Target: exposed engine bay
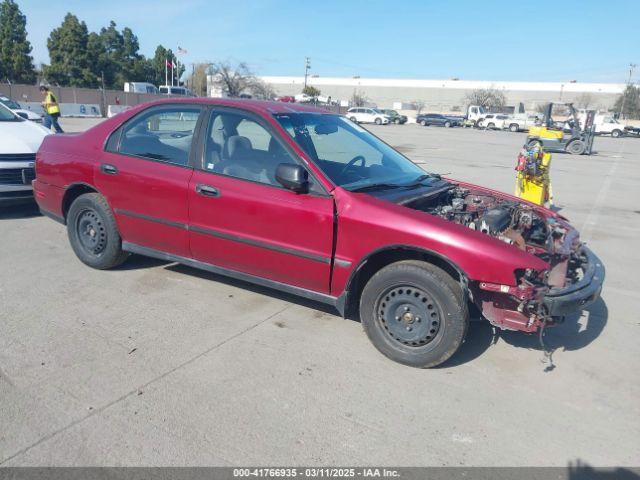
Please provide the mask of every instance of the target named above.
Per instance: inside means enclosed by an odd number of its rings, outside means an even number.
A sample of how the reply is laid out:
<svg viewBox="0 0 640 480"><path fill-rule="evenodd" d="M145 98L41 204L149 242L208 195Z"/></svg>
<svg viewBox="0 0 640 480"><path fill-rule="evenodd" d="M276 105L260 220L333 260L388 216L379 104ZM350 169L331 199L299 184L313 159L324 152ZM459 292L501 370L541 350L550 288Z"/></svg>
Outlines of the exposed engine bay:
<svg viewBox="0 0 640 480"><path fill-rule="evenodd" d="M470 295L486 317L494 324L503 328L534 331L541 325L562 319L549 312L543 300L545 295L555 289L563 289L578 282L584 277L587 260L582 253L578 232L560 217L546 217L529 204L502 198L480 191L473 191L450 183L450 188L444 188L403 204L407 207L422 211L493 237L541 259L549 264L549 269L543 272L528 270L516 272L517 287L484 283L469 285Z"/></svg>

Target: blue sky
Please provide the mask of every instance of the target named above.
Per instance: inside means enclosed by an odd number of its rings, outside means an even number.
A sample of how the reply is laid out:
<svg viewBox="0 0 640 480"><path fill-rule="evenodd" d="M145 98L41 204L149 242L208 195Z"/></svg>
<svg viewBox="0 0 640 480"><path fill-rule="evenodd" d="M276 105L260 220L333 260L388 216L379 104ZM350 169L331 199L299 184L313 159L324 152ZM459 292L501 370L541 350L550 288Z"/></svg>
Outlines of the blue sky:
<svg viewBox="0 0 640 480"><path fill-rule="evenodd" d="M27 17L27 27L36 62L48 62L46 39L51 30L60 24L66 12L70 11L86 22L90 30L98 30L112 19L121 27L128 26L138 35L142 53L149 56L160 43L175 50L178 44L189 52L182 60L187 63L223 60L246 61L256 73L263 75L303 75L305 55L311 57L312 73L322 76L345 76L441 79L455 77L471 80L502 80L626 82L629 62L640 64L640 20L637 0L527 1L327 0L108 0L69 0L61 2L46 0L16 0ZM640 78L640 67L634 76L636 81Z"/></svg>

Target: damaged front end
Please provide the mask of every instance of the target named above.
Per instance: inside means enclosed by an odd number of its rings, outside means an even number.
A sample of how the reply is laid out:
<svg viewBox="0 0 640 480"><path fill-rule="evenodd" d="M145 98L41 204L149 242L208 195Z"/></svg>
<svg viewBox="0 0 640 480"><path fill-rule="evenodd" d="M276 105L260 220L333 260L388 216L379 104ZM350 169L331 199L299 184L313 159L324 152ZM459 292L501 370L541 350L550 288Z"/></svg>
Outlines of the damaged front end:
<svg viewBox="0 0 640 480"><path fill-rule="evenodd" d="M514 269L514 285L497 284L481 281L469 281L469 296L490 322L500 328L535 333L540 327L560 321L568 314L578 311L595 301L599 296L604 278L604 267L598 258L580 241L578 232L563 218L546 212L530 204L489 192L451 185L451 187L401 203L407 207L425 212L493 237L541 259L549 266L542 272L530 269Z"/></svg>

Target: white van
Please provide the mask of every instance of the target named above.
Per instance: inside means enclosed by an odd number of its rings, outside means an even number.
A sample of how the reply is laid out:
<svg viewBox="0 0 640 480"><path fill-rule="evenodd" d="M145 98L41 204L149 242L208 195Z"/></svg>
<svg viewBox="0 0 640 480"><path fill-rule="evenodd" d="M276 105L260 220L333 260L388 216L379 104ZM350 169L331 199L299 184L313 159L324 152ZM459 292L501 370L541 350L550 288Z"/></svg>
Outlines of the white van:
<svg viewBox="0 0 640 480"><path fill-rule="evenodd" d="M188 96L192 97L195 96L190 90L184 87L178 86L163 85L159 87L159 93L167 95L173 95Z"/></svg>
<svg viewBox="0 0 640 480"><path fill-rule="evenodd" d="M159 94L158 88L154 85L149 83L143 82L126 82L124 85L124 91L130 93Z"/></svg>

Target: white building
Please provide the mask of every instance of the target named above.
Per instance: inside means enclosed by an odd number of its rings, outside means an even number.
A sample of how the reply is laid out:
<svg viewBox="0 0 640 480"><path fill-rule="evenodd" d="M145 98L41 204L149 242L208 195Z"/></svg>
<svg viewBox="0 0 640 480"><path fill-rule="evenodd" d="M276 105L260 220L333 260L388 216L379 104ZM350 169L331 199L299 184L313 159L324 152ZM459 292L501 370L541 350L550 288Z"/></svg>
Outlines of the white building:
<svg viewBox="0 0 640 480"><path fill-rule="evenodd" d="M319 89L323 96L331 96L333 101L349 100L355 92L365 97L370 104L385 108L404 109L416 101L424 102L423 110L435 112L461 112L466 106L465 95L475 89L492 87L504 91L507 98L507 105L515 106L522 101L528 110L534 110L536 105L551 102L573 102L581 106L605 110L611 108L626 86L625 84L565 82L505 82L454 80L429 80L317 77L309 77L307 83ZM304 77L290 77L262 76L262 80L272 85L280 96L300 94L304 84Z"/></svg>

